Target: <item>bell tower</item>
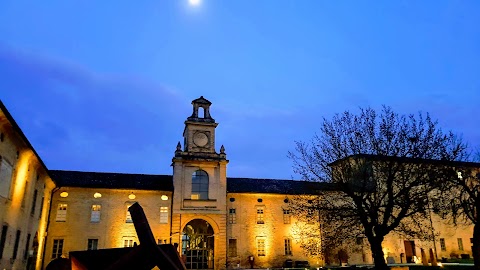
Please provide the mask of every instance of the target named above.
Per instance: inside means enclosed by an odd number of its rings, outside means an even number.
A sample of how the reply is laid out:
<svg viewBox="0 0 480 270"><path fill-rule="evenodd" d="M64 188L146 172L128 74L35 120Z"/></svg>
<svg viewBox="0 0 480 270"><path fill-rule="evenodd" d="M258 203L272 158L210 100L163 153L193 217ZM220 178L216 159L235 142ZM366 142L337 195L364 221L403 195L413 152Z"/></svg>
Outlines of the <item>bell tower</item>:
<svg viewBox="0 0 480 270"><path fill-rule="evenodd" d="M205 254L215 253L205 259L210 261L216 269L224 269L226 254L226 228L227 224L226 197L226 166L229 162L226 158L225 147L221 146L218 153L216 149L215 130L218 125L212 117L210 113L211 102L202 96L192 101L193 111L190 117L186 118L183 134L183 146L178 142L172 162L174 191L172 209L172 244L177 243L181 247L192 228L193 224L207 224L213 231L213 235L209 236L208 245L195 248L208 249ZM179 253L187 257L187 264L190 254L189 250L180 248Z"/></svg>
<svg viewBox="0 0 480 270"><path fill-rule="evenodd" d="M215 129L218 125L210 114L210 110L211 102L201 96L201 97L192 101L193 109L192 115L185 120L185 127L183 135L184 139L184 147L183 151L192 155L199 154L215 154Z"/></svg>

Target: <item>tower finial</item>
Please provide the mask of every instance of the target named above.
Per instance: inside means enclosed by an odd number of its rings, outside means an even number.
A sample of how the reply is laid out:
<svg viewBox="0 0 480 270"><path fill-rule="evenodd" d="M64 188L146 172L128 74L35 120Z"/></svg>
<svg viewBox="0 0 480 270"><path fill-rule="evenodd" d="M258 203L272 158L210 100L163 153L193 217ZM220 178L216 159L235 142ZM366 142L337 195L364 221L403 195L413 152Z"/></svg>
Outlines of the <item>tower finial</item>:
<svg viewBox="0 0 480 270"><path fill-rule="evenodd" d="M180 141L179 141L176 147L176 152L180 152L181 150L181 146Z"/></svg>
<svg viewBox="0 0 480 270"><path fill-rule="evenodd" d="M224 145L221 145L220 152L221 154L225 154L225 150Z"/></svg>

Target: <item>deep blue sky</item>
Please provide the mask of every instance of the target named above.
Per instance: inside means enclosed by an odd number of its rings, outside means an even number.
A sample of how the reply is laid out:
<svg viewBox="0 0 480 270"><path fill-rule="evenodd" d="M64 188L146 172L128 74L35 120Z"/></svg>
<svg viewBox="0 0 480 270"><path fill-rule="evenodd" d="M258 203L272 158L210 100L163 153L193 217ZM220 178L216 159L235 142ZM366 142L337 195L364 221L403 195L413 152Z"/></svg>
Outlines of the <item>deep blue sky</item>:
<svg viewBox="0 0 480 270"><path fill-rule="evenodd" d="M126 1L34 1L2 0L0 4L0 97L50 169L169 174L171 161L177 142L182 140L183 122L191 113L190 101L202 95L213 102L211 114L220 123L217 129L217 149L224 143L229 160L228 175L238 177L295 178L286 152L294 148L294 140L309 140L319 129L320 119L347 110L356 111L359 107L388 105L400 113L430 112L444 127L460 134L473 145L480 145L479 111L480 97L480 1L410 1L204 0L200 7L189 7L186 0Z"/></svg>

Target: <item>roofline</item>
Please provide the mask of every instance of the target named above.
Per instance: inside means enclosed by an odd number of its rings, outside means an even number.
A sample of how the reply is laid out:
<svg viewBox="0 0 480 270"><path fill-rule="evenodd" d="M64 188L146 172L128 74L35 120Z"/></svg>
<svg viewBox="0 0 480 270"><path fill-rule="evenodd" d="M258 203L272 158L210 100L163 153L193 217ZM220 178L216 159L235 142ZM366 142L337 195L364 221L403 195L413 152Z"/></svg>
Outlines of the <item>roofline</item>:
<svg viewBox="0 0 480 270"><path fill-rule="evenodd" d="M65 172L84 173L88 173L107 174L113 174L132 175L136 175L155 176L168 176L173 177L173 175L165 174L153 174L135 173L117 172L107 172L91 171L87 171L69 170L63 170L51 169L50 172Z"/></svg>
<svg viewBox="0 0 480 270"><path fill-rule="evenodd" d="M129 188L107 187L102 187L77 185L59 185L56 187L66 189L78 188L81 189L88 189L101 190L99 189L110 190L129 191L133 190L146 191L151 191L156 192L160 191L165 192L169 192L173 193L174 191L175 190L161 189L139 188L137 187L133 188Z"/></svg>
<svg viewBox="0 0 480 270"><path fill-rule="evenodd" d="M286 181L303 182L308 182L310 181L302 180L286 179L280 179L264 178L257 178L241 177L230 177L226 176L227 180L230 179L243 179L260 180L267 180L282 181Z"/></svg>
<svg viewBox="0 0 480 270"><path fill-rule="evenodd" d="M0 108L4 113L8 120L11 124L13 128L20 136L27 145L33 152L40 163L42 167L48 175L49 177L49 171L47 167L43 161L40 156L27 138L6 107L1 99L0 100ZM56 184L57 184L53 179L52 179L55 183Z"/></svg>
<svg viewBox="0 0 480 270"><path fill-rule="evenodd" d="M370 154L354 154L356 155L351 155L341 159L335 161L328 164L328 166L332 166L340 162L350 158L367 158L373 160L394 160L407 161L413 163L425 163L445 165L451 166L468 167L475 167L480 168L480 163L476 162L462 161L442 160L432 159L417 158L405 157L390 156Z"/></svg>
<svg viewBox="0 0 480 270"><path fill-rule="evenodd" d="M157 174L148 174L134 173L112 172L98 172L88 171L68 170L48 170L48 172L60 172L71 173L71 172L75 173L96 174L103 174L132 175L141 176L139 175L148 176L155 176L160 177L164 176L168 177L172 177L172 181L173 179L173 175ZM64 185L61 180L60 181L56 181L57 187L71 187L92 188L99 188L97 187L86 187L79 185ZM103 187L103 189L113 189L128 190L128 188L119 188ZM152 190L150 189L143 189L135 188L138 190ZM53 179L57 176L49 176ZM173 186L173 181L172 183L172 188Z"/></svg>

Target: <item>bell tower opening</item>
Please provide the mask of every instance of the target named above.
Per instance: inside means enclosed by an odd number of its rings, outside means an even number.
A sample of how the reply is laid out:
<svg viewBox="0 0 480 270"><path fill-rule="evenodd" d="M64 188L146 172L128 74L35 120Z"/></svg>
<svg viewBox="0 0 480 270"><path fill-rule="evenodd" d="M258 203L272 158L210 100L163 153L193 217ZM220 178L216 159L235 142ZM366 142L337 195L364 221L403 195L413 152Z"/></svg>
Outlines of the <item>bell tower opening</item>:
<svg viewBox="0 0 480 270"><path fill-rule="evenodd" d="M188 121L203 122L215 123L215 120L211 117L209 109L212 103L206 99L202 96L201 97L192 101L193 109L192 115L187 119Z"/></svg>

